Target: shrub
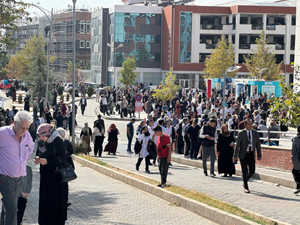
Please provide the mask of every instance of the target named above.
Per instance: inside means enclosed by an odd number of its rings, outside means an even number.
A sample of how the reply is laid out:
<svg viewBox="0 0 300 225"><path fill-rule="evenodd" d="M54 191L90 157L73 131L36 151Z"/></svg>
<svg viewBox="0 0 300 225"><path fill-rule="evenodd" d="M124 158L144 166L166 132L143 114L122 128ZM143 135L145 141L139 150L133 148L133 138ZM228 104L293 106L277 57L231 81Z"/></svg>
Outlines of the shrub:
<svg viewBox="0 0 300 225"><path fill-rule="evenodd" d="M63 94L64 88L63 86L58 86L57 89L58 96L59 94L61 96Z"/></svg>
<svg viewBox="0 0 300 225"><path fill-rule="evenodd" d="M64 95L60 95L60 101L64 101Z"/></svg>
<svg viewBox="0 0 300 225"><path fill-rule="evenodd" d="M94 93L94 87L93 86L89 86L87 90L88 97L91 97Z"/></svg>
<svg viewBox="0 0 300 225"><path fill-rule="evenodd" d="M70 95L71 97L72 95L73 89L71 87L68 91L68 92Z"/></svg>
<svg viewBox="0 0 300 225"><path fill-rule="evenodd" d="M21 104L22 104L22 94L19 94L18 99L18 103Z"/></svg>
<svg viewBox="0 0 300 225"><path fill-rule="evenodd" d="M69 92L66 96L66 101L69 101L70 96Z"/></svg>
<svg viewBox="0 0 300 225"><path fill-rule="evenodd" d="M73 150L75 155L76 154L85 154L87 149L87 145L85 143L81 142L78 142L73 145L72 143Z"/></svg>

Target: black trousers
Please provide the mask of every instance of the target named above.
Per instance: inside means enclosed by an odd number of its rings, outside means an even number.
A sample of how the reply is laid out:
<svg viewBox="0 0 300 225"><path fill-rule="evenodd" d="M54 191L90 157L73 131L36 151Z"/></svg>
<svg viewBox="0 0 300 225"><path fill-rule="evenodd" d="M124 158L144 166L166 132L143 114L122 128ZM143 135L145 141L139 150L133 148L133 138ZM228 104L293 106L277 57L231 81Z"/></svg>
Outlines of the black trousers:
<svg viewBox="0 0 300 225"><path fill-rule="evenodd" d="M81 109L82 115L84 115L85 107L85 105L81 105Z"/></svg>
<svg viewBox="0 0 300 225"><path fill-rule="evenodd" d="M22 197L19 197L18 202L17 220L17 224L20 225L23 219L24 214L26 207L27 201L28 200Z"/></svg>
<svg viewBox="0 0 300 225"><path fill-rule="evenodd" d="M167 157L163 157L165 158L159 158L159 170L161 177L161 184L165 184L167 181L167 176L169 167L169 163L167 161Z"/></svg>
<svg viewBox="0 0 300 225"><path fill-rule="evenodd" d="M255 172L255 160L252 152L250 153L246 153L244 159L240 159L242 171L243 177L244 187L245 189L249 189L248 184L248 180L252 177Z"/></svg>
<svg viewBox="0 0 300 225"><path fill-rule="evenodd" d="M297 189L300 189L300 170L297 170L293 169L292 172L294 179L294 180L297 185Z"/></svg>
<svg viewBox="0 0 300 225"><path fill-rule="evenodd" d="M149 155L145 157L145 164L146 162L145 170L148 171L149 170L150 160L150 156ZM137 165L138 169L140 165L144 158L138 158Z"/></svg>
<svg viewBox="0 0 300 225"><path fill-rule="evenodd" d="M107 114L108 116L109 114L107 110L107 105L103 105L102 108L103 106L103 115Z"/></svg>
<svg viewBox="0 0 300 225"><path fill-rule="evenodd" d="M191 144L190 140L187 135L184 136L185 144L184 155L187 156L188 156L190 152Z"/></svg>
<svg viewBox="0 0 300 225"><path fill-rule="evenodd" d="M94 154L96 157L99 151L99 156L101 157L103 149L103 145L104 137L102 136L96 136L95 139L94 150Z"/></svg>
<svg viewBox="0 0 300 225"><path fill-rule="evenodd" d="M177 154L183 154L182 148L183 150L184 143L182 135L178 135L178 139L177 137L178 141L177 148Z"/></svg>

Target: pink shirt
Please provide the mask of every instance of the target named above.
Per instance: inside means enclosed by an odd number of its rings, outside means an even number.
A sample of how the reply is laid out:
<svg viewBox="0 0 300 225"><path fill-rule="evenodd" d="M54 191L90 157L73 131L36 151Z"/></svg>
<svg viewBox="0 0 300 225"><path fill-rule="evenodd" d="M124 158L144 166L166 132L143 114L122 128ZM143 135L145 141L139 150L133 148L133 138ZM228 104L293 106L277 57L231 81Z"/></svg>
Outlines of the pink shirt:
<svg viewBox="0 0 300 225"><path fill-rule="evenodd" d="M11 126L1 127L0 130L0 174L5 175L12 177L18 177L26 175L26 167L27 161L32 152L34 148L34 144L30 134L27 131L21 138L21 142L17 141L12 124Z"/></svg>

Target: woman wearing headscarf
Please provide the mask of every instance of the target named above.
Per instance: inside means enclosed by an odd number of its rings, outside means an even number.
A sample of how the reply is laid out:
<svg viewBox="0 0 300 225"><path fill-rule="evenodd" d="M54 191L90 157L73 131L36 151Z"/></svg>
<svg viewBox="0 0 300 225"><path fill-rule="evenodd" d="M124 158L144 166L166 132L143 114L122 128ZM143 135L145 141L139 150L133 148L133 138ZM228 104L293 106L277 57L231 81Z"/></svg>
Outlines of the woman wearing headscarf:
<svg viewBox="0 0 300 225"><path fill-rule="evenodd" d="M64 146L63 141L58 132L49 124L44 123L40 125L37 130L37 134L40 140L36 141L35 147L37 156L34 160L35 164L40 164L40 181L39 204L39 210L38 223L41 225L64 225L67 218L67 183L61 183L58 178L57 167L59 167L61 163L66 161L66 150Z"/></svg>
<svg viewBox="0 0 300 225"><path fill-rule="evenodd" d="M143 121L141 121L136 130L136 135L139 136L142 132L142 128L144 127L145 123L144 119Z"/></svg>
<svg viewBox="0 0 300 225"><path fill-rule="evenodd" d="M146 163L145 161L146 166L145 168L145 172L150 173L149 168L150 162L150 158L148 150L147 152L148 143L151 139L150 134L148 131L148 127L147 126L143 126L143 127L141 130L141 132L138 137L138 140L142 145L141 151L140 151L138 160L136 164L136 170L139 171L139 167L144 158L145 158Z"/></svg>
<svg viewBox="0 0 300 225"><path fill-rule="evenodd" d="M217 145L218 163L218 172L219 174L224 173L224 177L227 177L227 175L232 176L232 174L235 174L235 167L232 160L233 156L234 148L233 150L234 139L233 134L229 132L228 127L226 124L222 124L221 131L218 137Z"/></svg>
<svg viewBox="0 0 300 225"><path fill-rule="evenodd" d="M112 123L107 131L108 135L108 143L105 147L105 150L103 150L108 152L108 154L113 153L111 154L116 155L116 151L118 144L118 139L117 135L119 135L119 132L114 123Z"/></svg>
<svg viewBox="0 0 300 225"><path fill-rule="evenodd" d="M92 151L90 145L92 133L92 131L90 127L88 127L88 123L85 123L84 125L84 129L83 127L81 131L80 137L82 140L82 141L86 146L86 150L85 154L90 154L88 153Z"/></svg>
<svg viewBox="0 0 300 225"><path fill-rule="evenodd" d="M93 132L94 146L94 154L96 157L98 153L99 155L100 158L102 156L103 146L104 135L105 131L103 127L98 120L95 125L95 128Z"/></svg>

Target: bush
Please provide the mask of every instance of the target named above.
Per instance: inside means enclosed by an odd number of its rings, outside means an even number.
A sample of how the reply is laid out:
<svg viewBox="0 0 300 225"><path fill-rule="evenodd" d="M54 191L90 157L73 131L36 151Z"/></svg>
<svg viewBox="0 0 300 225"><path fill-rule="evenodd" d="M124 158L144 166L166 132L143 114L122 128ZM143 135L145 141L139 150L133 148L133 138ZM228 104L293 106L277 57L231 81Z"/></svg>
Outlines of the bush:
<svg viewBox="0 0 300 225"><path fill-rule="evenodd" d="M94 87L93 86L89 86L87 90L88 97L91 97L94 93Z"/></svg>
<svg viewBox="0 0 300 225"><path fill-rule="evenodd" d="M58 96L59 94L61 96L63 94L64 88L63 86L58 86L57 89Z"/></svg>
<svg viewBox="0 0 300 225"><path fill-rule="evenodd" d="M18 103L21 104L22 104L22 94L19 94L18 99Z"/></svg>
<svg viewBox="0 0 300 225"><path fill-rule="evenodd" d="M72 95L73 89L71 87L68 91L68 92L70 95L71 97Z"/></svg>
<svg viewBox="0 0 300 225"><path fill-rule="evenodd" d="M64 101L64 95L61 95L60 97L60 101Z"/></svg>
<svg viewBox="0 0 300 225"><path fill-rule="evenodd" d="M71 94L67 94L66 97L66 101L69 101L70 95Z"/></svg>
<svg viewBox="0 0 300 225"><path fill-rule="evenodd" d="M72 143L72 145L74 154L85 154L87 149L87 145L85 143L81 142L78 142L73 145Z"/></svg>

